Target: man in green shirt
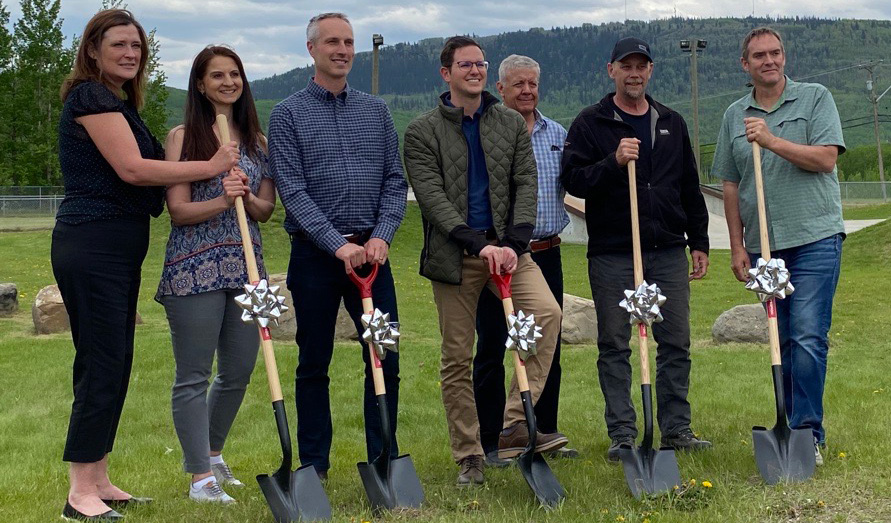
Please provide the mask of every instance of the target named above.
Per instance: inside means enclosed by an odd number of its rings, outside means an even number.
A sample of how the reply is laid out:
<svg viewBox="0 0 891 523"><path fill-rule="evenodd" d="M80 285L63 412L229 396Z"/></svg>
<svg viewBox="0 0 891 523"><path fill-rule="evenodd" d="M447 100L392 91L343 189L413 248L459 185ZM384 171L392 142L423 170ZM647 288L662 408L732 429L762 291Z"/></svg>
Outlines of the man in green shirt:
<svg viewBox="0 0 891 523"><path fill-rule="evenodd" d="M723 179L725 213L731 240L731 267L738 280L747 281L748 271L761 255L751 142L758 142L763 149L762 162L768 222L771 256L785 260L796 292L777 302L786 406L791 415L789 424L794 428L811 428L814 434L817 465L823 464L820 449L826 445L823 423L823 398L832 303L839 276L842 242L845 236L836 166L837 158L845 149L838 112L830 92L823 85L795 82L784 75L785 52L780 34L770 28L762 27L751 31L743 41L741 65L751 77L753 90L727 109L720 129L712 173Z"/></svg>

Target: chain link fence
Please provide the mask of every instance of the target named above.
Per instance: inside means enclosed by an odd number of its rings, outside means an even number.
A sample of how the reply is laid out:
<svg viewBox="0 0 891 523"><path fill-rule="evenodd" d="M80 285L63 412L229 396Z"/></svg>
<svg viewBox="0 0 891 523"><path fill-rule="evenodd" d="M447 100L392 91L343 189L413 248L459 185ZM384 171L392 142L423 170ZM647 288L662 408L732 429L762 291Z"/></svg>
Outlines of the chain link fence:
<svg viewBox="0 0 891 523"><path fill-rule="evenodd" d="M60 186L0 186L0 217L50 217L55 215L64 196L64 188Z"/></svg>

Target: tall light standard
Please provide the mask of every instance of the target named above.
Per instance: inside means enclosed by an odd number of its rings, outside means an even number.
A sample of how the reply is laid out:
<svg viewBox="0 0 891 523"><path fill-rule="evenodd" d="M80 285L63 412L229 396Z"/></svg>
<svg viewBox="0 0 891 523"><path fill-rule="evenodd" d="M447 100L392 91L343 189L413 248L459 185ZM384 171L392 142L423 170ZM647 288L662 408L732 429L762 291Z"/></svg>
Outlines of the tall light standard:
<svg viewBox="0 0 891 523"><path fill-rule="evenodd" d="M707 44L707 40L693 39L685 39L680 41L680 47L683 52L689 52L691 56L691 67L690 72L693 120L693 145L697 171L701 173L700 143L699 138L699 122L698 99L698 77L697 54L706 48Z"/></svg>
<svg viewBox="0 0 891 523"><path fill-rule="evenodd" d="M372 77L371 94L378 95L379 91L379 85L378 81L379 75L379 48L384 42L383 36L380 34L373 34L372 40L373 42L373 52Z"/></svg>
<svg viewBox="0 0 891 523"><path fill-rule="evenodd" d="M874 71L884 60L879 60L859 66L868 72L869 76L866 86L869 93L869 99L873 106L874 126L874 130L877 147L879 173L883 202L887 202L887 194L885 184L883 159L881 147L881 142L879 130L878 112L877 108L879 100L891 89L891 85L880 95L876 96L874 77Z"/></svg>

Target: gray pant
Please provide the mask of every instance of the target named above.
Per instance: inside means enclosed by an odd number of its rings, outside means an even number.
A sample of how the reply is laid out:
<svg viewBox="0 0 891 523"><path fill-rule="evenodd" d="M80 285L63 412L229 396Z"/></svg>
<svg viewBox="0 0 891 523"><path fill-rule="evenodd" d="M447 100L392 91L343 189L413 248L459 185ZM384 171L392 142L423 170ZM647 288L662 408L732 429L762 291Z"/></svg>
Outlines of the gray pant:
<svg viewBox="0 0 891 523"><path fill-rule="evenodd" d="M165 296L162 300L170 326L173 350L176 366L175 381L172 388L172 409L174 425L184 454L184 471L196 474L210 471L209 451L222 451L227 436L241 404L257 358L259 340L256 326L240 321L241 311L233 297L243 293L241 289L216 291L187 296ZM208 389L215 352L217 356L217 374L208 394Z"/></svg>
<svg viewBox="0 0 891 523"><path fill-rule="evenodd" d="M688 262L684 247L677 247L643 253L644 277L648 284L656 283L667 300L660 310L665 320L652 326L653 337L658 344L655 388L656 392L658 426L665 437L690 427L690 405L687 400L691 363L689 355L690 344ZM624 298L624 290L633 288L633 266L631 253L595 255L589 259L589 276L598 322L598 370L600 385L606 403L605 416L609 437L637 436L636 417L630 394L632 380L629 315L618 303Z"/></svg>

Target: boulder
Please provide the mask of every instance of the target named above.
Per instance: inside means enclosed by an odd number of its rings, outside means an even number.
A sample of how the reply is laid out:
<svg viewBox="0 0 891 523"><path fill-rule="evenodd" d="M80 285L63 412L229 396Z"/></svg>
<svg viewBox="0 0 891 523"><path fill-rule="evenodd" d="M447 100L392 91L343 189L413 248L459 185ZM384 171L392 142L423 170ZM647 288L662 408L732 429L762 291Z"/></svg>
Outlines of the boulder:
<svg viewBox="0 0 891 523"><path fill-rule="evenodd" d="M69 319L60 293L57 285L51 285L45 287L39 291L32 305L32 317L35 329L38 334L49 334L63 332L70 330Z"/></svg>
<svg viewBox="0 0 891 523"><path fill-rule="evenodd" d="M594 301L568 294L563 294L563 315L561 340L563 344L592 344L597 342L597 322Z"/></svg>
<svg viewBox="0 0 891 523"><path fill-rule="evenodd" d="M2 283L0 286L0 317L13 315L19 309L17 286L13 283Z"/></svg>
<svg viewBox="0 0 891 523"><path fill-rule="evenodd" d="M280 285L279 295L287 297L285 303L289 308L280 318L277 326L271 324L270 329L271 336L274 340L285 341L293 343L295 339L296 329L296 322L293 309L293 299L291 294L286 285L286 274L276 274L268 276L270 285ZM335 327L335 339L343 341L350 340L358 340L359 338L352 320L341 302Z"/></svg>
<svg viewBox="0 0 891 523"><path fill-rule="evenodd" d="M761 304L748 304L736 306L721 314L716 320L712 328L713 340L718 343L738 342L743 343L759 343L764 344L769 343L766 312Z"/></svg>
<svg viewBox="0 0 891 523"><path fill-rule="evenodd" d="M45 287L39 291L32 305L32 317L36 333L39 334L50 334L68 331L70 330L70 325L69 318L57 285L51 285ZM143 324L143 320L137 311L135 324Z"/></svg>

